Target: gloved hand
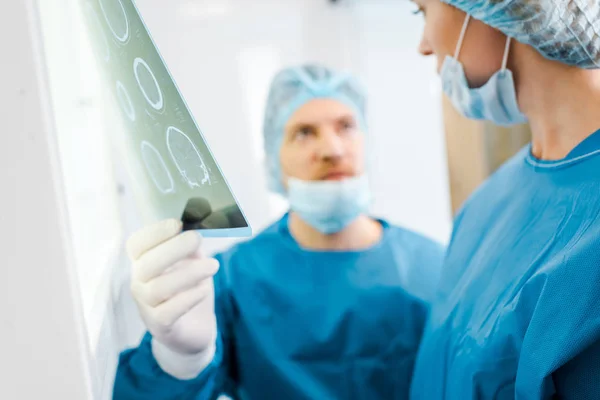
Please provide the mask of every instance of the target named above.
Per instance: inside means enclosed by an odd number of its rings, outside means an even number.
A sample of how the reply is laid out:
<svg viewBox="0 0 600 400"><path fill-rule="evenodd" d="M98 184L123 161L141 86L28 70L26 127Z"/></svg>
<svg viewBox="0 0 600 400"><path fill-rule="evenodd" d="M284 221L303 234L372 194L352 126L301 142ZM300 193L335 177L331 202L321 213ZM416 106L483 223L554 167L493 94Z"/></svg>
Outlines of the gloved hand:
<svg viewBox="0 0 600 400"><path fill-rule="evenodd" d="M127 252L133 264L131 290L143 320L152 336L152 352L159 366L167 373L179 379L193 379L211 362L214 355L217 329L214 311L214 289L212 276L218 271L219 265L217 260L203 257L200 252L201 237L194 230L181 233L182 223L174 218L151 225L132 235L127 242Z"/></svg>

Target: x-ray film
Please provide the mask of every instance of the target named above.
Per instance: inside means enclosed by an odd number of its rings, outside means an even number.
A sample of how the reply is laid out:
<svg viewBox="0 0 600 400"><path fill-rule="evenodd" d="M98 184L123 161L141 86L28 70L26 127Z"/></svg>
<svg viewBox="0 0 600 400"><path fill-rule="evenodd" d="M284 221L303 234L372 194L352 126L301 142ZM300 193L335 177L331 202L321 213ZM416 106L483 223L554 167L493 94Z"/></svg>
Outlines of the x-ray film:
<svg viewBox="0 0 600 400"><path fill-rule="evenodd" d="M114 103L123 125L125 138L119 137L116 141L126 160L136 190L138 205L155 219L180 217L186 230L197 229L206 237L250 236L251 229L208 146L148 32L133 1L129 0L81 0L80 4L104 80L103 84L113 95Z"/></svg>

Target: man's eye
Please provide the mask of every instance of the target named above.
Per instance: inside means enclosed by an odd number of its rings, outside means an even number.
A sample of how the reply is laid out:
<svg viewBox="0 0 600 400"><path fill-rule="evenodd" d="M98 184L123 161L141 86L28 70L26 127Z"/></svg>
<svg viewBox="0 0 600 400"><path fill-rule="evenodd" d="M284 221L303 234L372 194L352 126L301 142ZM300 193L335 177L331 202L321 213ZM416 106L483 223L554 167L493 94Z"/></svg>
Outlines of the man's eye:
<svg viewBox="0 0 600 400"><path fill-rule="evenodd" d="M311 135L314 133L312 129L308 127L304 127L297 130L294 136L298 138L303 138Z"/></svg>
<svg viewBox="0 0 600 400"><path fill-rule="evenodd" d="M356 125L354 122L350 121L345 121L343 122L342 122L341 126L344 131L348 131L356 129Z"/></svg>

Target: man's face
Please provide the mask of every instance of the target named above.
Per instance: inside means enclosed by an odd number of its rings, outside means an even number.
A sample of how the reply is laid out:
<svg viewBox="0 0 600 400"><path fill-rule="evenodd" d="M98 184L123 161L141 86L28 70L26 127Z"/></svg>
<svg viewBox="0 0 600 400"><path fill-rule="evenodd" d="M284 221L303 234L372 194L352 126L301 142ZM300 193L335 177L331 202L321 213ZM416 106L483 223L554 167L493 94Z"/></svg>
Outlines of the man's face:
<svg viewBox="0 0 600 400"><path fill-rule="evenodd" d="M284 137L280 152L280 159L283 175L283 183L287 188L287 179L291 177L307 181L326 180L340 180L362 174L364 170L364 152L363 135L359 130L359 126L356 116L351 108L337 101L329 99L316 99L307 103L297 110L288 121L284 129Z"/></svg>

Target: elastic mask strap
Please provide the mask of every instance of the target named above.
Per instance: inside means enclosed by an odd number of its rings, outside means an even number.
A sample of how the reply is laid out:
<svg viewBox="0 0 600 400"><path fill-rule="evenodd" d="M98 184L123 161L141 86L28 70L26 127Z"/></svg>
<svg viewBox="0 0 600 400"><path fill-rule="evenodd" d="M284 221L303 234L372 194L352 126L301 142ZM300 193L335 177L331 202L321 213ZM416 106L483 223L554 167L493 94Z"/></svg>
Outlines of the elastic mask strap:
<svg viewBox="0 0 600 400"><path fill-rule="evenodd" d="M502 64L502 71L505 71L507 66L508 58L510 49L511 39L510 37L507 37L507 41L506 41L504 54Z"/></svg>
<svg viewBox="0 0 600 400"><path fill-rule="evenodd" d="M455 51L455 53L454 57L457 61L459 56L462 46L466 32L470 19L471 16L468 14L467 15L464 22Z"/></svg>

